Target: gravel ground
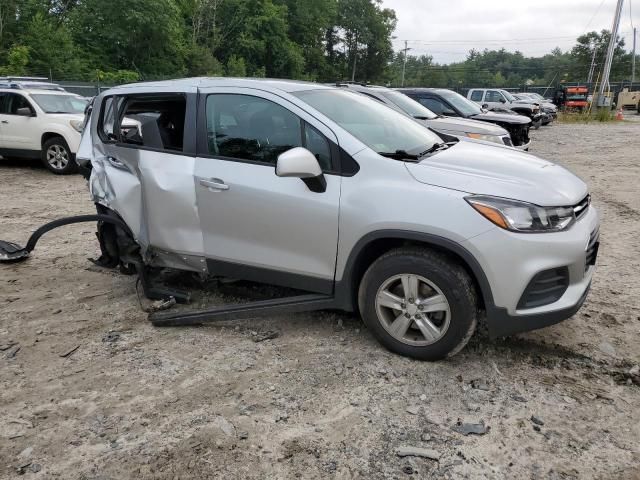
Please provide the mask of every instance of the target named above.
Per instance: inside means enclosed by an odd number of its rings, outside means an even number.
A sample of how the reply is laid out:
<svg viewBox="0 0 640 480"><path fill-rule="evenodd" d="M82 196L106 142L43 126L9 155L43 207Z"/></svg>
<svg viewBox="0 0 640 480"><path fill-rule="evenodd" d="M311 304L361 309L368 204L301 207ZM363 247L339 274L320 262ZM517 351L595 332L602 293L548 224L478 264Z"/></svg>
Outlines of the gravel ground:
<svg viewBox="0 0 640 480"><path fill-rule="evenodd" d="M0 267L0 478L14 478L21 471L23 478L105 479L252 478L462 478L619 479L640 478L640 345L640 290L637 283L640 266L640 124L627 122L603 125L553 125L534 132L533 152L569 167L589 183L602 219L601 251L592 291L583 309L570 320L550 328L497 341L476 337L457 357L441 363L420 363L384 351L355 317L326 311L196 328L156 329L149 324L135 294L135 278L95 267L85 259L96 256L98 249L91 224L68 227L48 234L27 263ZM39 225L60 216L93 212L82 177L56 177L34 164L2 161L0 165L0 237L21 242ZM267 295L270 291L241 285L225 285L215 295L235 296L247 291ZM460 423L483 424L488 429L483 435L464 435L453 429ZM436 459L397 455L399 447L420 447ZM280 335L260 342L270 331Z"/></svg>

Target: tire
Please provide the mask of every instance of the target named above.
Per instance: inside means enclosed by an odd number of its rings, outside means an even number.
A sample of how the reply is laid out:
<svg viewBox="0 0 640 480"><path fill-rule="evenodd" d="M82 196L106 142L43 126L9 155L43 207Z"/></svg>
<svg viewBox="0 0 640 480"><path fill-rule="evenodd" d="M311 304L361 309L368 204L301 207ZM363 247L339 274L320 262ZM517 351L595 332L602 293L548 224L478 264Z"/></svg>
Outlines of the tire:
<svg viewBox="0 0 640 480"><path fill-rule="evenodd" d="M443 254L419 247L405 247L390 251L373 262L364 275L359 288L359 307L365 324L381 344L392 352L416 359L433 361L451 357L463 349L474 333L478 319L478 313L475 288L470 277L460 265ZM407 298L404 294L406 284L409 288L409 293L418 291L417 299ZM421 300L423 310L434 309L428 313L416 311ZM408 323L406 334L400 334ZM395 302L399 298L404 302L399 305Z"/></svg>
<svg viewBox="0 0 640 480"><path fill-rule="evenodd" d="M46 168L55 174L64 175L74 173L77 171L77 165L75 159L63 137L57 136L51 138L44 142L41 153L41 158Z"/></svg>

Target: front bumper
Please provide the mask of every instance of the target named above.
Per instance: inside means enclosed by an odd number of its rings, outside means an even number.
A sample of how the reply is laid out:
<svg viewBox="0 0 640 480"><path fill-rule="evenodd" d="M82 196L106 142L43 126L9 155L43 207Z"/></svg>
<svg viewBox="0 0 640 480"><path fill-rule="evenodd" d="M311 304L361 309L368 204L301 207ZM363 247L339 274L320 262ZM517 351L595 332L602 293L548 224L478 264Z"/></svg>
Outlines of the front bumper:
<svg viewBox="0 0 640 480"><path fill-rule="evenodd" d="M539 329L559 323L573 316L582 306L586 300L590 289L591 283L589 283L581 296L575 304L565 308L558 310L540 313L515 316L508 314L505 308L495 307L487 311L487 319L490 336L493 338L503 337L518 333Z"/></svg>
<svg viewBox="0 0 640 480"><path fill-rule="evenodd" d="M492 302L486 302L487 319L490 335L494 337L541 328L561 321L568 318L577 312L586 299L595 270L595 266L589 264L587 252L590 240L599 227L598 213L592 206L568 231L542 234L527 234L510 232L497 228L468 240L465 246L473 254L480 264L487 278L491 292ZM569 276L567 288L557 300L545 305L529 308L519 308L518 304L532 279L541 272L562 267L567 267Z"/></svg>
<svg viewBox="0 0 640 480"><path fill-rule="evenodd" d="M531 140L530 140L526 143L518 146L514 146L516 149L524 151L528 151L531 143Z"/></svg>

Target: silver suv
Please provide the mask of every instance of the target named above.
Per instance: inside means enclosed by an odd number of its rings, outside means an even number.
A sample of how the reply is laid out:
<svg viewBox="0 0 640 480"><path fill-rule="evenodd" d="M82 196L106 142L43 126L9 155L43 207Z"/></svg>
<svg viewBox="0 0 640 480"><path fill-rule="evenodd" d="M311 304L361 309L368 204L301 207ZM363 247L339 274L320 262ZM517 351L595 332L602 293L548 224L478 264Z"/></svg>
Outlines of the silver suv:
<svg viewBox="0 0 640 480"><path fill-rule="evenodd" d="M481 312L486 312L490 335L499 336L544 327L572 316L584 302L591 283L598 243L598 215L591 205L586 184L562 167L508 147L462 139L448 143L411 119L371 99L337 88L302 82L220 78L145 83L114 88L97 97L76 158L90 173L90 191L99 213L99 234L103 265L137 270L150 297L176 296L148 281L157 269L168 268L292 287L308 294L249 305L190 312L167 311L151 317L156 325L199 323L217 318L245 318L267 313L334 308L358 312L375 337L388 349L411 357L433 360L450 356L462 349L474 332ZM5 260L12 244L4 243Z"/></svg>
<svg viewBox="0 0 640 480"><path fill-rule="evenodd" d="M340 83L335 86L352 90L375 99L388 106L413 118L418 122L430 128L439 134L443 134L447 136L466 137L509 146L513 145L509 134L505 129L495 124L462 118L450 118L436 114L421 104L413 100L403 93L381 86L369 86L353 83Z"/></svg>

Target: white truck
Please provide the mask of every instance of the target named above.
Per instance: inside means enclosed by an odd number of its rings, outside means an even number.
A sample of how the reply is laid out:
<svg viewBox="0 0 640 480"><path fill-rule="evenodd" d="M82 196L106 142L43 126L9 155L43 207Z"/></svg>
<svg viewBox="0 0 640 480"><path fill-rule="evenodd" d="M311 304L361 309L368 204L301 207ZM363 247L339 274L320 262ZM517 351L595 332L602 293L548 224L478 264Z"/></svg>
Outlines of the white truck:
<svg viewBox="0 0 640 480"><path fill-rule="evenodd" d="M499 111L512 111L518 114L524 115L530 118L533 124L534 128L538 128L542 123L543 115L540 110L539 106L533 103L521 103L507 91L502 89L480 88L473 88L468 91L467 98L477 103L487 110Z"/></svg>

